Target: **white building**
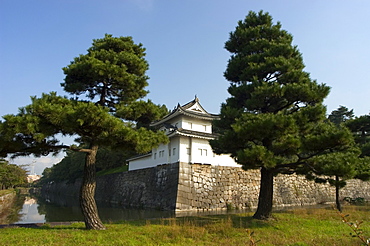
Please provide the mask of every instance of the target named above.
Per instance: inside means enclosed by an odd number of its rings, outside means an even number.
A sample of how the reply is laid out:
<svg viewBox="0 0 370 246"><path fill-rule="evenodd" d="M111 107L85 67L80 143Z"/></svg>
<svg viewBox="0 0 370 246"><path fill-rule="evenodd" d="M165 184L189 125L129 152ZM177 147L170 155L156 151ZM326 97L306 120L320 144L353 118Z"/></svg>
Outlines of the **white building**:
<svg viewBox="0 0 370 246"><path fill-rule="evenodd" d="M41 177L41 175L31 174L33 175L29 174L31 175L27 175L27 179L28 183L32 183L40 179Z"/></svg>
<svg viewBox="0 0 370 246"><path fill-rule="evenodd" d="M150 153L134 157L127 160L129 164L129 170L133 170L180 162L195 164L193 163L226 166L234 166L241 167L228 155L218 155L213 152L208 140L216 138L212 131L212 121L218 118L218 115L208 113L200 104L197 96L194 100L182 106L178 105L172 112L165 116L162 120L152 123L152 126L158 127L166 133L170 141L168 144L162 144L157 148L153 149Z"/></svg>

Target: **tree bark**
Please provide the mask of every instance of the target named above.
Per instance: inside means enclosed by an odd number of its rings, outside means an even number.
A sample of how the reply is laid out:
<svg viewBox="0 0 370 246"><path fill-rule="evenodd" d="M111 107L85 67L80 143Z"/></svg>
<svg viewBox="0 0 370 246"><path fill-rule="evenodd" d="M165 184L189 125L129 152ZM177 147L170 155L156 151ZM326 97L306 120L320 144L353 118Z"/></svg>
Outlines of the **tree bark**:
<svg viewBox="0 0 370 246"><path fill-rule="evenodd" d="M336 181L335 186L336 192L335 190L336 194L336 206L338 210L338 211L342 212L342 209L341 204L339 200L339 193L340 189L339 178L340 177L336 176Z"/></svg>
<svg viewBox="0 0 370 246"><path fill-rule="evenodd" d="M273 190L273 180L274 174L273 170L262 167L261 170L260 192L259 194L258 205L257 210L253 216L253 218L262 220L266 220L270 218L271 218L272 212Z"/></svg>
<svg viewBox="0 0 370 246"><path fill-rule="evenodd" d="M95 164L98 147L97 145L91 144L90 149L91 151L86 154L83 178L80 193L80 205L84 218L86 229L99 230L104 230L106 229L99 217L96 202L94 197L95 193L96 183L96 169Z"/></svg>

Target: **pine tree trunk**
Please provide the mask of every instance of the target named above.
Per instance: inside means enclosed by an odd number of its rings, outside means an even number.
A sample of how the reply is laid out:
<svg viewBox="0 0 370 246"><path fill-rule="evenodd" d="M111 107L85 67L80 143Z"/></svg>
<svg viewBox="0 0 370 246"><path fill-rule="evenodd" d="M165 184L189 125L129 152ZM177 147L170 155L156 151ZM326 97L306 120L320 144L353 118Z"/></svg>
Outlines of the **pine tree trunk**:
<svg viewBox="0 0 370 246"><path fill-rule="evenodd" d="M98 147L99 146L91 144L90 148L91 152L87 153L85 161L84 172L80 193L80 204L81 208L84 218L86 229L99 230L104 230L106 229L99 217L96 202L94 197L95 193L96 183L96 169L95 164Z"/></svg>
<svg viewBox="0 0 370 246"><path fill-rule="evenodd" d="M341 204L339 200L339 193L340 189L339 178L340 177L336 176L336 181L335 185L336 193L336 206L338 210L338 211L342 212Z"/></svg>
<svg viewBox="0 0 370 246"><path fill-rule="evenodd" d="M258 206L257 210L253 216L253 218L262 220L266 220L270 218L272 214L273 189L273 179L274 175L273 171L262 167L261 170L260 192L259 195Z"/></svg>

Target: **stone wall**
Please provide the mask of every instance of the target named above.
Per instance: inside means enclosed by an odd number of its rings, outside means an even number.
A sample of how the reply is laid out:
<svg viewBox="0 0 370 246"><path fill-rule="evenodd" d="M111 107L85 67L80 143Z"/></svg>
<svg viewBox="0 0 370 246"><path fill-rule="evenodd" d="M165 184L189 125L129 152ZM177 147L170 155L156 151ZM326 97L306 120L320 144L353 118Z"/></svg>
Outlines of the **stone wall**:
<svg viewBox="0 0 370 246"><path fill-rule="evenodd" d="M96 198L99 202L111 203L129 207L142 207L155 208L169 210L174 210L176 202L179 164L175 164L171 165L162 165L151 168L130 171L117 174L113 174L99 178L97 183Z"/></svg>
<svg viewBox="0 0 370 246"><path fill-rule="evenodd" d="M220 166L200 165L196 164L190 165L185 163L181 163L180 168L178 196L177 201L176 208L180 210L209 209L217 209L231 207L237 207L242 208L247 206L251 207L256 204L258 200L259 184L259 172L255 170L245 172L241 168Z"/></svg>
<svg viewBox="0 0 370 246"><path fill-rule="evenodd" d="M8 219L9 211L12 207L15 201L16 197L16 193L15 191L1 196L0 197L0 224L8 223Z"/></svg>
<svg viewBox="0 0 370 246"><path fill-rule="evenodd" d="M143 169L107 175L97 178L97 184L95 197L97 202L101 204L107 203L125 207L138 207L155 208L169 210L174 210L176 204L179 164L173 164L171 165L164 165ZM58 196L71 196L75 201L78 197L79 191L81 184L81 180L77 180L73 183L64 182L48 184L43 187L41 192L43 197L52 201L56 201L60 204L64 199L58 199Z"/></svg>
<svg viewBox="0 0 370 246"><path fill-rule="evenodd" d="M2 211L6 209L12 205L13 201L14 201L16 196L16 192L14 191L15 192L11 192L7 194L0 196L0 213L1 215Z"/></svg>
<svg viewBox="0 0 370 246"><path fill-rule="evenodd" d="M244 171L241 168L182 163L165 165L98 177L97 181L96 198L97 202L114 204L126 207L133 207L152 208L181 211L194 210L204 210L233 208L253 208L257 206L258 200L260 176L259 170ZM319 184L306 180L303 176L293 175L278 175L274 181L274 206L287 206L320 204L335 201L335 188L325 184ZM370 201L370 183L357 180L350 180L345 188L341 190L341 197L362 197ZM67 194L78 198L78 192L81 182L78 181L72 184L63 183L53 184L43 187L42 194Z"/></svg>
<svg viewBox="0 0 370 246"><path fill-rule="evenodd" d="M260 174L259 170L253 170L245 171L240 168L219 166L202 165L194 164L180 163L179 185L176 209L181 210L195 210L233 208L257 208L260 183ZM304 176L294 175L279 175L274 178L274 198L273 202L274 206L289 206L321 204L335 201L335 188L327 184L320 184L306 180ZM362 197L366 200L370 200L370 182L365 182L358 180L349 180L345 188L341 189L340 194L342 198L347 197L355 198Z"/></svg>

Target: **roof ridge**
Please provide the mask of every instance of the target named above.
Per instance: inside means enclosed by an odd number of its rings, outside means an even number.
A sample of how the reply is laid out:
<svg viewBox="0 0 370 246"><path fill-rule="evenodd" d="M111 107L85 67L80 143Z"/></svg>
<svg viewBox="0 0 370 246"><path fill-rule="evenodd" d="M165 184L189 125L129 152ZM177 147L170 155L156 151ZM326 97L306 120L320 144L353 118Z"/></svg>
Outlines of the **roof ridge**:
<svg viewBox="0 0 370 246"><path fill-rule="evenodd" d="M188 114L192 115L196 117L201 117L201 118L205 117L205 119L217 118L219 115L210 113L206 110L203 107L200 103L199 98L195 95L195 99L181 106L179 102L176 107L168 114L161 119L152 123L151 125L155 126L155 125L159 124L164 121L171 118L178 113L183 114ZM190 108L196 104L200 107L197 111L196 109L191 110Z"/></svg>

